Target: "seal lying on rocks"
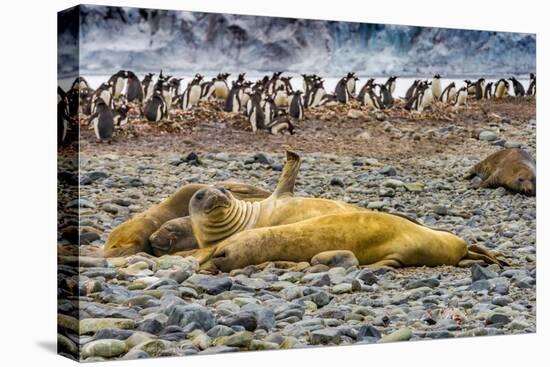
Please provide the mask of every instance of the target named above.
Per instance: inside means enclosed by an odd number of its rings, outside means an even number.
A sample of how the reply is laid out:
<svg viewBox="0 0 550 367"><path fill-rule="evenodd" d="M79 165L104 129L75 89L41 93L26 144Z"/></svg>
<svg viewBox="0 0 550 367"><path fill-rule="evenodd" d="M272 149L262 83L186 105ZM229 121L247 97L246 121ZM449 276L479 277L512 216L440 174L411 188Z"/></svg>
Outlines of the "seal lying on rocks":
<svg viewBox="0 0 550 367"><path fill-rule="evenodd" d="M153 253L149 240L150 236L160 228L164 223L175 218L185 217L189 215L188 205L191 198L196 192L208 186L201 184L189 184L182 187L169 197L164 200L160 203L137 215L116 227L110 234L104 246L104 256L109 257L126 256L142 252ZM224 182L219 185L230 191L238 198L247 201L255 201L270 197L270 192L261 189L250 185L233 182ZM164 245L159 244L164 242L159 238L162 233L155 237L155 243L160 245L158 251L162 252Z"/></svg>
<svg viewBox="0 0 550 367"><path fill-rule="evenodd" d="M198 190L190 200L189 209L193 232L201 249L187 253L198 258L205 268L226 271L268 261L308 261L321 252L336 250L352 251L361 265L402 267L407 266L418 266L457 265L464 260L482 260L488 263L504 264L491 252L475 245L469 246L462 239L447 231L428 228L403 216L367 210L334 200L293 197L294 185L300 164L299 155L287 151L287 161L276 189L270 197L259 202L244 202L237 199L228 191L221 187L208 187Z"/></svg>
<svg viewBox="0 0 550 367"><path fill-rule="evenodd" d="M470 179L476 176L480 177L483 181L477 186L483 188L490 188L503 187L513 192L531 196L536 196L536 171L535 162L527 152L518 148L510 148L495 152L471 168L465 176L465 179Z"/></svg>

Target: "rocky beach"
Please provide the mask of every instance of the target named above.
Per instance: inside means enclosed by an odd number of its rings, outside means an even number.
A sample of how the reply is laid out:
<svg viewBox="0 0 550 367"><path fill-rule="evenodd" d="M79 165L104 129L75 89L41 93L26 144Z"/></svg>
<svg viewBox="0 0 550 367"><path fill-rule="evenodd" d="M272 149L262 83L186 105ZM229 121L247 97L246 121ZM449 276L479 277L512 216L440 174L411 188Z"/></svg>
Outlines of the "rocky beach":
<svg viewBox="0 0 550 367"><path fill-rule="evenodd" d="M399 108L377 113L355 103L346 106L324 107L309 111L305 120L298 122L296 135L271 135L266 132L251 133L244 117L202 104L189 112L176 111L167 122L153 123L138 119L135 112L110 144L96 142L92 132L81 123L79 171L80 198L66 203L65 212L78 214L79 257L64 249L74 231L60 232L58 267L65 299L59 304L59 349L69 356L81 348L83 361L91 361L334 345L524 333L536 332L536 198L511 193L503 189L478 189L462 177L469 168L502 147L521 147L535 157L536 141L535 98L508 98L500 100L482 100L460 109L439 105L422 114L410 113ZM143 253L121 258L102 258L102 247L113 228L168 196L184 184L237 180L273 191L279 176L287 146L301 153L302 162L295 195L336 199L369 209L405 214L428 226L449 230L470 242L500 252L511 265L503 268L475 264L468 268L448 266L393 269L359 266L353 257L343 257L328 265L307 263L271 262L217 274L202 273L196 259L165 255L159 258Z"/></svg>

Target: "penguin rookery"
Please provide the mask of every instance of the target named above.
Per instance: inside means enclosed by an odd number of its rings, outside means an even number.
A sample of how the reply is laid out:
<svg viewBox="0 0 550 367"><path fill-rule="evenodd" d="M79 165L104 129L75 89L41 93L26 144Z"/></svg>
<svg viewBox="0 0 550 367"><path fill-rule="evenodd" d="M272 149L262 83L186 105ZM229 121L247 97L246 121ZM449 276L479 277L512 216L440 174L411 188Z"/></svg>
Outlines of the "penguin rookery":
<svg viewBox="0 0 550 367"><path fill-rule="evenodd" d="M161 10L82 5L58 13L58 351L64 356L85 362L333 345L526 333L536 332L536 35L530 34Z"/></svg>

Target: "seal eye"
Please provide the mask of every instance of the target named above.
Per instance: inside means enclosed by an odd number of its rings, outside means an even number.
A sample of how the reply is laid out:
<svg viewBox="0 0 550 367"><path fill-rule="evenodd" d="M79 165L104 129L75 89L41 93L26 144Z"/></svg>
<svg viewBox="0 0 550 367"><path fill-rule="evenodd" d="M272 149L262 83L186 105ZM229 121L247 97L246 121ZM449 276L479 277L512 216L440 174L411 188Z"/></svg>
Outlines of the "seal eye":
<svg viewBox="0 0 550 367"><path fill-rule="evenodd" d="M221 187L220 186L219 191L223 193L223 194L227 194L227 190L225 188Z"/></svg>
<svg viewBox="0 0 550 367"><path fill-rule="evenodd" d="M195 196L197 200L202 200L204 197L204 192L198 192Z"/></svg>
<svg viewBox="0 0 550 367"><path fill-rule="evenodd" d="M525 180L525 178L523 177L519 177L518 180L520 182L524 182Z"/></svg>

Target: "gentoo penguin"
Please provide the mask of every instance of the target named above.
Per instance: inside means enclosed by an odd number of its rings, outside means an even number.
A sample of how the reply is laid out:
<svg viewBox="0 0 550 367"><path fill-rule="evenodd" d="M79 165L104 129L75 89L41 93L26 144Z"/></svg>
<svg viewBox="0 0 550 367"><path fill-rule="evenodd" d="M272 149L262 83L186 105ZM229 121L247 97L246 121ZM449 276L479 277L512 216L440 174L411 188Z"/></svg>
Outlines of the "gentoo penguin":
<svg viewBox="0 0 550 367"><path fill-rule="evenodd" d="M110 108L101 98L97 100L94 114L89 117L89 124L92 124L96 137L98 141L108 141L112 138L114 130L114 121L112 112Z"/></svg>
<svg viewBox="0 0 550 367"><path fill-rule="evenodd" d="M224 73L222 74L218 74L214 82L214 95L217 99L221 99L224 100L228 97L229 93L229 88L227 84L227 79L230 74L228 73Z"/></svg>
<svg viewBox="0 0 550 367"><path fill-rule="evenodd" d="M259 93L255 93L250 97L248 105L251 106L246 109L250 108L248 115L248 120L251 126L253 132L255 132L259 129L263 129L265 126L265 115L261 105Z"/></svg>
<svg viewBox="0 0 550 367"><path fill-rule="evenodd" d="M243 84L245 81L245 77L246 73L240 73L240 75L239 73L236 81L241 84Z"/></svg>
<svg viewBox="0 0 550 367"><path fill-rule="evenodd" d="M114 98L118 99L122 93L124 89L126 80L128 76L128 72L124 70L120 70L109 78L108 83L111 84L112 88L111 92Z"/></svg>
<svg viewBox="0 0 550 367"><path fill-rule="evenodd" d="M149 73L147 74L146 74L142 82L140 83L142 84L144 101L146 101L152 96L154 87L152 77L153 79L154 73Z"/></svg>
<svg viewBox="0 0 550 367"><path fill-rule="evenodd" d="M113 110L113 120L116 126L121 126L125 125L128 121L128 113L129 109L127 105L123 104Z"/></svg>
<svg viewBox="0 0 550 367"><path fill-rule="evenodd" d="M512 82L515 95L516 96L525 96L525 90L523 86L515 77L512 77L508 79Z"/></svg>
<svg viewBox="0 0 550 367"><path fill-rule="evenodd" d="M354 95L355 97L356 87L356 83L359 79L359 78L355 76L355 72L349 72L346 77L347 79L346 86L349 96L353 97Z"/></svg>
<svg viewBox="0 0 550 367"><path fill-rule="evenodd" d="M272 98L268 96L261 102L262 109L263 107L264 117L264 122L266 126L270 124L276 116L277 114L277 108Z"/></svg>
<svg viewBox="0 0 550 367"><path fill-rule="evenodd" d="M288 113L290 116L299 120L303 119L304 115L304 109L301 95L303 91L297 90L290 95L290 101L289 106Z"/></svg>
<svg viewBox="0 0 550 367"><path fill-rule="evenodd" d="M229 112L239 112L241 107L241 103L239 95L241 91L241 87L240 83L236 82L234 82L233 81L231 90L228 95L225 101L224 107L224 111Z"/></svg>
<svg viewBox="0 0 550 367"><path fill-rule="evenodd" d="M413 97L408 100L405 106L405 110L415 110L421 112L429 106L430 106L433 101L433 95L429 83L420 81L416 87L416 91Z"/></svg>
<svg viewBox="0 0 550 367"><path fill-rule="evenodd" d="M530 73L530 82L528 87L527 94L529 96L536 95L536 76L534 73Z"/></svg>
<svg viewBox="0 0 550 367"><path fill-rule="evenodd" d="M251 89L252 83L249 81L244 81L241 88L240 98L241 100L241 109L246 116L247 114L247 108L248 102L252 93L252 87Z"/></svg>
<svg viewBox="0 0 550 367"><path fill-rule="evenodd" d="M214 84L216 80L216 78L212 78L212 80L210 81L203 82L201 85L201 99L208 100L209 100L214 93L215 89Z"/></svg>
<svg viewBox="0 0 550 367"><path fill-rule="evenodd" d="M407 101L411 100L415 95L416 91L418 87L421 82L421 80L418 80L418 79L414 81L412 85L408 88L404 99Z"/></svg>
<svg viewBox="0 0 550 367"><path fill-rule="evenodd" d="M500 79L497 83L495 87L495 98L503 98L507 96L508 96L509 86L509 82L504 79Z"/></svg>
<svg viewBox="0 0 550 367"><path fill-rule="evenodd" d="M324 88L324 82L321 78L321 80L317 81L312 88L308 97L307 98L308 106L314 107L319 106L320 103L326 92Z"/></svg>
<svg viewBox="0 0 550 367"><path fill-rule="evenodd" d="M263 99L262 94L263 88L260 84L260 86L257 85L252 89L245 107L245 111L247 116L249 116L251 112L252 108L255 103L260 104L260 109L261 107L261 103Z"/></svg>
<svg viewBox="0 0 550 367"><path fill-rule="evenodd" d="M442 92L441 80L441 76L439 74L435 74L432 80L432 86L431 84L432 93L433 97L438 100L440 99Z"/></svg>
<svg viewBox="0 0 550 367"><path fill-rule="evenodd" d="M441 102L448 103L454 103L456 95L456 87L454 82L451 82L442 92L439 99ZM432 92L433 94L433 89Z"/></svg>
<svg viewBox="0 0 550 367"><path fill-rule="evenodd" d="M380 98L385 109L386 108L390 108L392 107L394 102L393 99L392 95L386 84L382 84L384 85L379 85L380 89Z"/></svg>
<svg viewBox="0 0 550 367"><path fill-rule="evenodd" d="M371 78L367 80L367 81L362 87L359 92L356 98L358 101L364 104L365 92L366 94L367 90L372 89L374 84L374 78Z"/></svg>
<svg viewBox="0 0 550 367"><path fill-rule="evenodd" d="M277 117L272 121L264 127L269 130L270 133L274 135L282 134L287 131L290 135L294 135L294 126L286 115L282 115Z"/></svg>
<svg viewBox="0 0 550 367"><path fill-rule="evenodd" d="M142 102L143 100L143 89L141 83L136 74L131 71L127 71L127 87L126 96L128 102L135 102L133 101Z"/></svg>
<svg viewBox="0 0 550 367"><path fill-rule="evenodd" d="M484 92L484 99L489 99L493 98L493 94L492 87L493 89L493 84L494 83L490 82L486 84Z"/></svg>
<svg viewBox="0 0 550 367"><path fill-rule="evenodd" d="M396 79L399 77L395 76L390 76L386 82L384 84L388 91L393 95L394 92L396 87Z"/></svg>
<svg viewBox="0 0 550 367"><path fill-rule="evenodd" d="M288 105L288 93L284 85L280 85L275 92L273 99L276 106L279 107L287 107Z"/></svg>
<svg viewBox="0 0 550 367"><path fill-rule="evenodd" d="M485 87L485 79L483 78L479 78L475 83L475 94L476 100L480 100L483 99Z"/></svg>
<svg viewBox="0 0 550 367"><path fill-rule="evenodd" d="M466 87L468 95L475 95L476 90L475 83L471 82L471 80L464 80L465 84L466 82Z"/></svg>
<svg viewBox="0 0 550 367"><path fill-rule="evenodd" d="M150 99L146 103L144 110L144 115L148 121L158 122L164 118L168 115L168 108L161 89L155 89Z"/></svg>
<svg viewBox="0 0 550 367"><path fill-rule="evenodd" d="M95 113L95 107L96 109L98 99L102 99L105 103L107 106L112 107L112 91L113 87L111 83L102 83L94 92L91 101L92 106L91 111L92 114Z"/></svg>
<svg viewBox="0 0 550 367"><path fill-rule="evenodd" d="M347 84L348 80L347 77L343 77L337 82L334 93L335 96L337 101L344 104L347 104L350 98L350 94L349 93Z"/></svg>
<svg viewBox="0 0 550 367"><path fill-rule="evenodd" d="M292 76L288 77L281 77L280 80L282 82L287 93L288 94L292 93L293 91L293 89L290 81L292 78Z"/></svg>
<svg viewBox="0 0 550 367"><path fill-rule="evenodd" d="M380 97L375 93L373 89L369 89L365 92L364 97L362 103L370 108L377 110L382 110L385 108L383 103Z"/></svg>
<svg viewBox="0 0 550 367"><path fill-rule="evenodd" d="M182 99L181 106L183 110L187 110L198 103L201 97L201 88L200 83L204 77L200 74L196 74L194 78L188 85L186 89L183 94Z"/></svg>
<svg viewBox="0 0 550 367"><path fill-rule="evenodd" d="M171 78L168 82L167 84L170 97L165 97L166 101L171 103L167 106L169 107L181 105L182 101L182 96L180 93L181 81L182 83L183 78Z"/></svg>
<svg viewBox="0 0 550 367"><path fill-rule="evenodd" d="M271 79L267 82L266 89L266 93L270 94L268 95L273 95L276 91L279 86L283 84L283 82L279 80L279 78L282 73L283 72L274 72L272 75Z"/></svg>
<svg viewBox="0 0 550 367"><path fill-rule="evenodd" d="M315 80L315 75L313 75L301 74L301 75L303 79L303 83L302 81L304 91L304 95L308 95L312 88L313 88Z"/></svg>
<svg viewBox="0 0 550 367"><path fill-rule="evenodd" d="M331 94L327 93L325 94L324 94L319 103L318 106L334 106L339 104L337 103L340 103L337 96L335 94Z"/></svg>
<svg viewBox="0 0 550 367"><path fill-rule="evenodd" d="M462 87L458 90L455 105L455 107L466 105L468 94L468 87Z"/></svg>
<svg viewBox="0 0 550 367"><path fill-rule="evenodd" d="M67 134L70 129L70 120L69 107L67 95L62 89L62 88L58 86L57 91L58 95L57 116L57 127L58 145L64 144L67 138ZM78 90L78 87L75 89Z"/></svg>
<svg viewBox="0 0 550 367"><path fill-rule="evenodd" d="M90 89L90 88L89 84L84 77L80 76L78 76L73 82L71 88L72 89L80 90L85 89Z"/></svg>
<svg viewBox="0 0 550 367"><path fill-rule="evenodd" d="M78 98L80 105L80 112L86 115L90 115L91 113L92 106L93 90L89 88L83 88L79 90L78 94ZM72 95L74 90L71 90L70 93Z"/></svg>

